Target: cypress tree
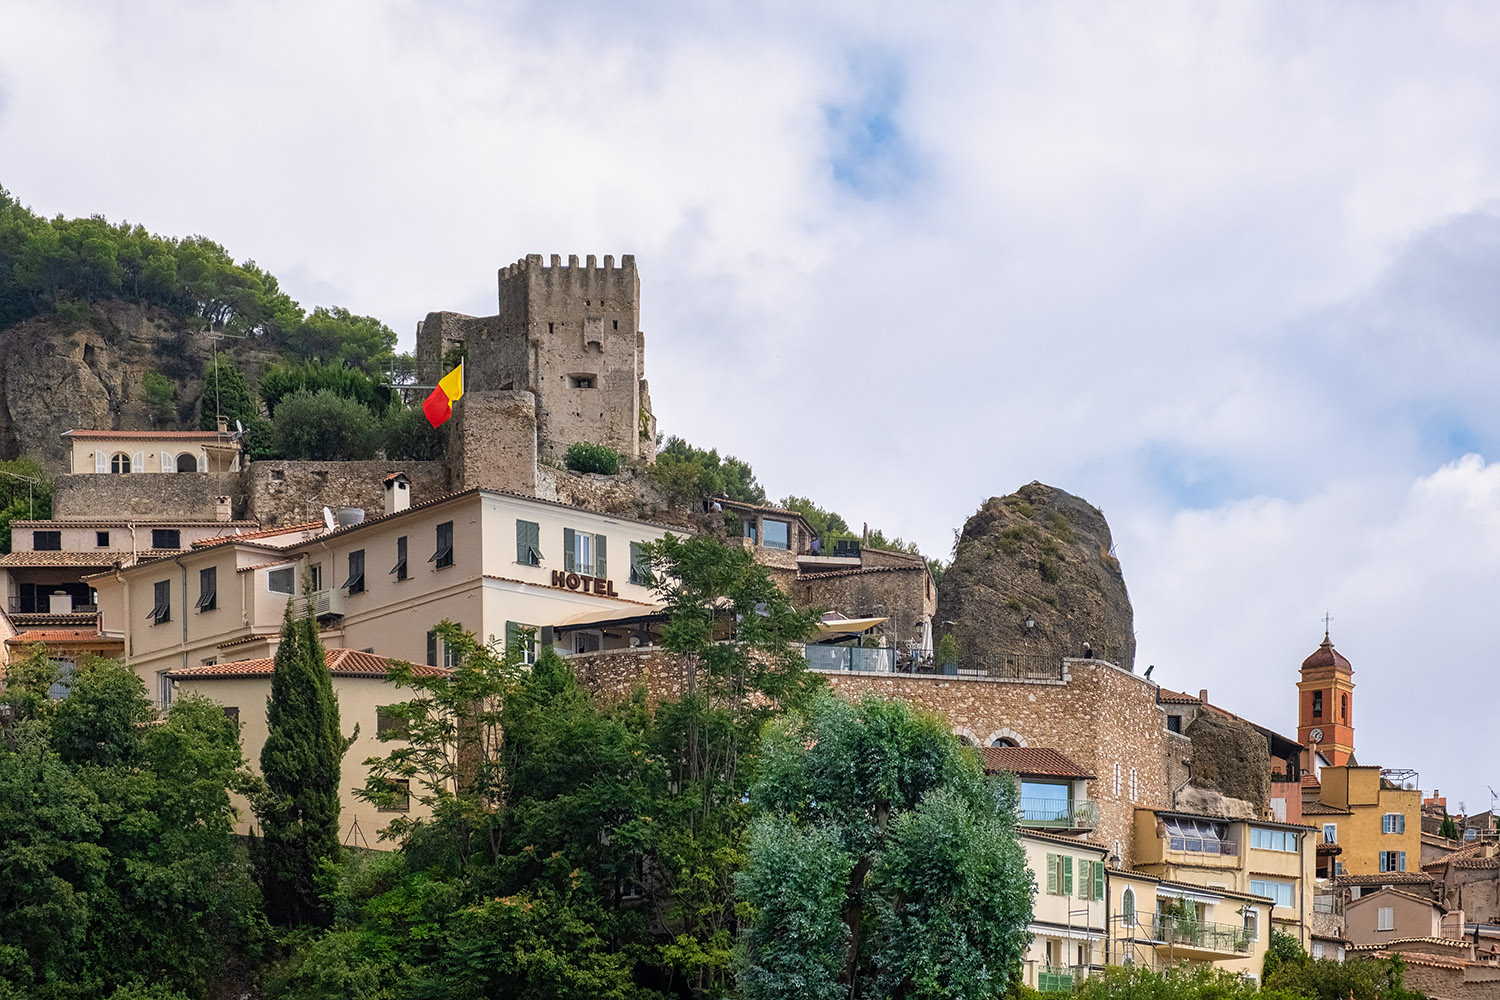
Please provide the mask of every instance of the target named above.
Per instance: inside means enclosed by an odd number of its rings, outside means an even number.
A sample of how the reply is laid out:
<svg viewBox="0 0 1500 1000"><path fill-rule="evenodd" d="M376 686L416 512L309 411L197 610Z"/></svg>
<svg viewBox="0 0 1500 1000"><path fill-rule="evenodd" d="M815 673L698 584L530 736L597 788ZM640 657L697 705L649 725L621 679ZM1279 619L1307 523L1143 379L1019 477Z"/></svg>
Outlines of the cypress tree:
<svg viewBox="0 0 1500 1000"><path fill-rule="evenodd" d="M289 601L275 658L267 710L268 735L259 759L266 788L256 807L262 830L260 874L269 919L283 926L327 923L328 912L316 888L316 877L324 861L336 861L339 853L339 786L342 756L350 743L340 735L338 709L316 623L310 612L298 617Z"/></svg>

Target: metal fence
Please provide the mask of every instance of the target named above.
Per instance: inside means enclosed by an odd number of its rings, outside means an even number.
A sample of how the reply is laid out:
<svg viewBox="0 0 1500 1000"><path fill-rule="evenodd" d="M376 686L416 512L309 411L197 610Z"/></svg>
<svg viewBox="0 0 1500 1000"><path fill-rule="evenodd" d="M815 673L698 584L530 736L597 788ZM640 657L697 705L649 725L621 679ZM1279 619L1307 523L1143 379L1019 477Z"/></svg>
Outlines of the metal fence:
<svg viewBox="0 0 1500 1000"><path fill-rule="evenodd" d="M896 669L897 653L894 648L869 648L850 646L824 645L806 645L805 652L808 669L829 672L892 672Z"/></svg>
<svg viewBox="0 0 1500 1000"><path fill-rule="evenodd" d="M1152 915L1152 929L1155 939L1164 943L1224 953L1249 953L1252 934L1242 925L1215 923L1158 913Z"/></svg>

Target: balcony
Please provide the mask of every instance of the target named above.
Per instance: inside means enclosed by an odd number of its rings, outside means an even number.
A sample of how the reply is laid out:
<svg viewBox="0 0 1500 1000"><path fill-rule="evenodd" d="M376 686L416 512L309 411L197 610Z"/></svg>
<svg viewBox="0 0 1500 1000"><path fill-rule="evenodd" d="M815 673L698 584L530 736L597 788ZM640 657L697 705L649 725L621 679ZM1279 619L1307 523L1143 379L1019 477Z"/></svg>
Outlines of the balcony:
<svg viewBox="0 0 1500 1000"><path fill-rule="evenodd" d="M904 674L945 676L961 680L998 680L1060 683L1065 679L1062 659L1045 655L995 653L963 658L954 663L938 664L931 655L923 656L890 648L872 649L838 646L810 646L806 647L808 669L826 672L892 672Z"/></svg>
<svg viewBox="0 0 1500 1000"><path fill-rule="evenodd" d="M98 613L97 605L90 603L72 603L69 611L53 610L50 593L41 595L20 597L13 596L8 598L8 614L36 614L40 615L53 614L93 615Z"/></svg>
<svg viewBox="0 0 1500 1000"><path fill-rule="evenodd" d="M1216 923L1175 914L1157 913L1150 915L1151 932L1159 952L1165 952L1172 957L1201 958L1209 959L1248 955L1251 949L1252 936L1243 925Z"/></svg>
<svg viewBox="0 0 1500 1000"><path fill-rule="evenodd" d="M1167 838L1168 851L1228 857L1238 857L1240 850L1239 842L1231 840L1172 835Z"/></svg>
<svg viewBox="0 0 1500 1000"><path fill-rule="evenodd" d="M1096 802L1088 801L1073 803L1052 799L1022 797L1019 801L1018 812L1018 821L1021 826L1077 831L1094 829L1098 813Z"/></svg>
<svg viewBox="0 0 1500 1000"><path fill-rule="evenodd" d="M325 589L294 598L295 613L299 615L309 613L316 618L339 617L343 615L343 601L344 595L342 590L329 590Z"/></svg>
<svg viewBox="0 0 1500 1000"><path fill-rule="evenodd" d="M807 645L804 650L808 669L823 672L878 672L889 673L895 671L897 660L895 648L870 648L851 646L825 645Z"/></svg>

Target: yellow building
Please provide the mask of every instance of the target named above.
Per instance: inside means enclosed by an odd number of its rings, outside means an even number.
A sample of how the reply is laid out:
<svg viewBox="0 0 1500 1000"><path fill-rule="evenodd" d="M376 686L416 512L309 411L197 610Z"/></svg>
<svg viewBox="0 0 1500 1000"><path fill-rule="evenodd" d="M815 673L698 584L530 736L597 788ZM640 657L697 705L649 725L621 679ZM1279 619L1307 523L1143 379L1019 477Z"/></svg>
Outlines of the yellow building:
<svg viewBox="0 0 1500 1000"><path fill-rule="evenodd" d="M1023 963L1023 983L1044 992L1070 992L1077 980L1105 965L1105 942L1107 937L1109 908L1106 879L1106 847L1064 835L1022 828L1017 832L1037 889L1033 903L1033 918L1027 929L1033 936Z"/></svg>
<svg viewBox="0 0 1500 1000"><path fill-rule="evenodd" d="M392 721L385 718L382 707L412 699L413 691L386 682L386 675L394 660L352 649L325 649L325 654L340 715L340 728L346 736L359 734L342 759L340 791L340 837L347 846L393 849L394 843L377 841L379 832L397 815L415 815L425 811L413 798L402 809L382 810L354 795L355 790L363 787L370 770L363 762L370 757L388 755L397 745L377 739ZM260 755L268 734L266 707L270 692L273 658L266 658L193 666L168 672L175 696L194 692L217 702L240 727L242 749L252 769L258 772ZM248 802L238 794L232 796L240 815L235 829L242 834L257 829ZM448 672L445 668L413 665L418 676L432 676Z"/></svg>
<svg viewBox="0 0 1500 1000"><path fill-rule="evenodd" d="M1375 766L1331 766L1320 769L1317 801L1321 809L1316 816L1323 829L1325 840L1339 845L1338 865L1340 874L1357 876L1421 871L1421 795L1414 772L1384 770Z"/></svg>
<svg viewBox="0 0 1500 1000"><path fill-rule="evenodd" d="M1203 936L1205 943L1214 946L1215 964L1247 973L1258 973L1271 928L1291 935L1307 948L1315 893L1316 830L1304 825L1208 816L1164 810L1136 810L1136 869L1162 879L1162 884L1195 886L1198 896L1185 897L1192 908L1179 902L1157 911L1167 917L1162 929L1179 931L1182 926L1210 928ZM1252 946L1238 962L1225 954L1224 944L1240 946L1232 932L1236 923L1253 932ZM1218 903L1207 900L1207 894L1222 897Z"/></svg>

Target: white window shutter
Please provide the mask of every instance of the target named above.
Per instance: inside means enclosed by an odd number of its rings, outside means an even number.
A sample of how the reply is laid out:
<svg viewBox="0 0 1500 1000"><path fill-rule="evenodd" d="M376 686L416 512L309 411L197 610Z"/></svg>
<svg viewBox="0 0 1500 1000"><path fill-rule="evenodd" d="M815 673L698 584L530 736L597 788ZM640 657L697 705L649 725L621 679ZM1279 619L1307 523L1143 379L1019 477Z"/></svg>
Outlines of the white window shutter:
<svg viewBox="0 0 1500 1000"><path fill-rule="evenodd" d="M108 453L101 449L96 449L93 454L94 460L94 469L95 473L104 474L109 472L109 463L110 457Z"/></svg>
<svg viewBox="0 0 1500 1000"><path fill-rule="evenodd" d="M133 454L131 460L131 473L145 473L145 454L142 450Z"/></svg>
<svg viewBox="0 0 1500 1000"><path fill-rule="evenodd" d="M160 454L161 471L165 473L175 472L175 457L169 452L163 450Z"/></svg>

